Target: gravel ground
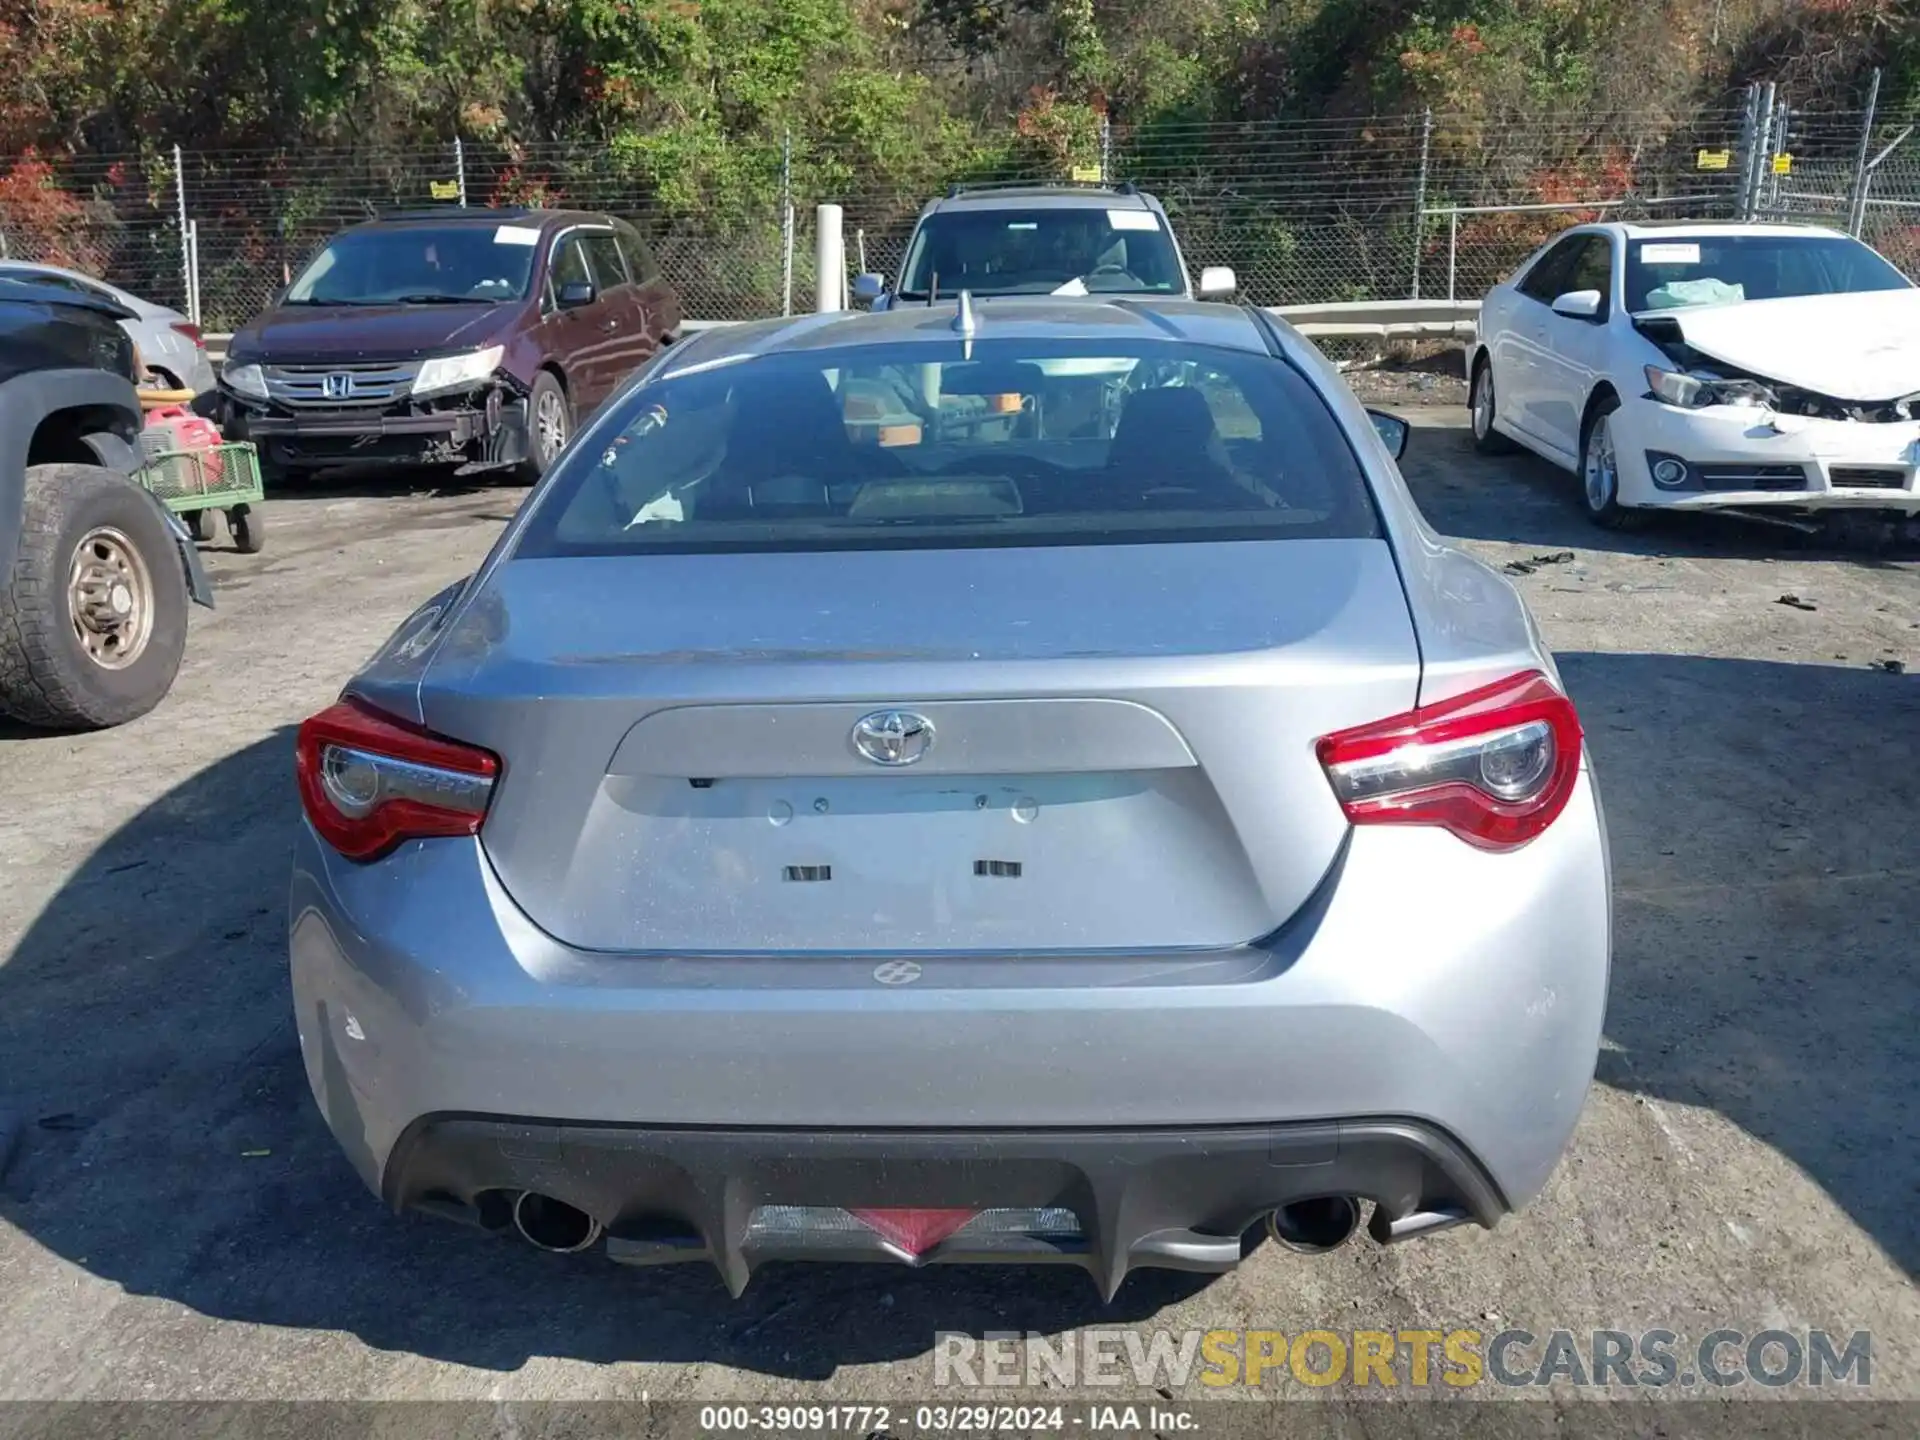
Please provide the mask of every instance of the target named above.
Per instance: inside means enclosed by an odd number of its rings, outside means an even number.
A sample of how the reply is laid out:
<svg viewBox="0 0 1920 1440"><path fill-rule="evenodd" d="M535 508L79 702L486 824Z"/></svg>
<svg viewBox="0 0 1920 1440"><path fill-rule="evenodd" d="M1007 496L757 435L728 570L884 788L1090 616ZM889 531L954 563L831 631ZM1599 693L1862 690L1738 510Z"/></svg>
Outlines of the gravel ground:
<svg viewBox="0 0 1920 1440"><path fill-rule="evenodd" d="M116 733L69 739L0 734L0 1398L927 1398L935 1331L1237 1328L1673 1329L1688 1343L1715 1328L1872 1330L1874 1395L1920 1399L1916 1124L1920 679L1872 666L1920 666L1920 575L1913 566L1804 548L1791 536L1702 519L1623 539L1587 527L1567 479L1534 460L1474 457L1459 410L1416 389L1396 397L1419 426L1405 467L1432 521L1499 565L1514 564L1588 722L1613 830L1619 924L1613 998L1598 1080L1570 1153L1537 1206L1491 1233L1460 1231L1384 1252L1363 1242L1316 1261L1265 1248L1223 1280L1137 1274L1108 1308L1077 1272L772 1268L735 1304L705 1269L634 1273L382 1212L340 1161L306 1094L285 990L283 897L293 819L289 735L418 601L477 562L519 497L513 490L332 492L273 500L263 554L210 553L221 608L196 615L188 662L173 697L153 715Z"/></svg>

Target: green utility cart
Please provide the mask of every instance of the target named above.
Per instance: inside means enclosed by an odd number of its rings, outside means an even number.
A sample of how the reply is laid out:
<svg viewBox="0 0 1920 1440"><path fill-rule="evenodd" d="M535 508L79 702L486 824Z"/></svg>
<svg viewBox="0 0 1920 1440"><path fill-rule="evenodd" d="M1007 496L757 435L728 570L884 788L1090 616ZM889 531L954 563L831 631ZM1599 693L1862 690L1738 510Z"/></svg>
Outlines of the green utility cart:
<svg viewBox="0 0 1920 1440"><path fill-rule="evenodd" d="M201 449L165 451L149 455L136 478L183 520L196 541L211 538L211 512L224 511L228 530L238 551L250 554L260 551L264 542L264 516L259 508L265 496L256 446L247 442L229 442Z"/></svg>

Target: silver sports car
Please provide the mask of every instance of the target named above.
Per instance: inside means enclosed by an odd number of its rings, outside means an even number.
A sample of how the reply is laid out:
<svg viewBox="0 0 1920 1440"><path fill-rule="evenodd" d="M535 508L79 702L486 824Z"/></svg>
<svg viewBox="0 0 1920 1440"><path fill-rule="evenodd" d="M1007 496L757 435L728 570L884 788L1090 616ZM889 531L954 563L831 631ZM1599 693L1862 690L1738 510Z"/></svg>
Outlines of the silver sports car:
<svg viewBox="0 0 1920 1440"><path fill-rule="evenodd" d="M707 1260L735 1293L771 1258L1079 1264L1111 1295L1132 1267L1229 1270L1262 1232L1305 1252L1344 1243L1369 1207L1377 1242L1497 1221L1540 1191L1577 1120L1596 1060L1609 973L1607 838L1578 718L1515 590L1427 529L1395 469L1405 427L1365 412L1307 341L1259 311L1178 301L971 299L762 323L709 332L662 352L578 436L472 578L427 602L297 739L304 824L291 892L291 958L299 1030L314 1094L350 1160L384 1201L635 1264Z"/></svg>

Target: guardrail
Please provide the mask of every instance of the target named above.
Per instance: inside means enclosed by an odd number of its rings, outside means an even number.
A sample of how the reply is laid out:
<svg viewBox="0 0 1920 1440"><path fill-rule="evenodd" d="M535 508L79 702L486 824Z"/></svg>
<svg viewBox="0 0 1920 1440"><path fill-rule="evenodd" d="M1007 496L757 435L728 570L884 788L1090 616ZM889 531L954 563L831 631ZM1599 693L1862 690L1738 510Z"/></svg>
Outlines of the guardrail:
<svg viewBox="0 0 1920 1440"><path fill-rule="evenodd" d="M1287 321L1302 334L1311 338L1369 338L1387 341L1444 338L1468 339L1473 335L1481 302L1421 299L1265 307L1269 312Z"/></svg>

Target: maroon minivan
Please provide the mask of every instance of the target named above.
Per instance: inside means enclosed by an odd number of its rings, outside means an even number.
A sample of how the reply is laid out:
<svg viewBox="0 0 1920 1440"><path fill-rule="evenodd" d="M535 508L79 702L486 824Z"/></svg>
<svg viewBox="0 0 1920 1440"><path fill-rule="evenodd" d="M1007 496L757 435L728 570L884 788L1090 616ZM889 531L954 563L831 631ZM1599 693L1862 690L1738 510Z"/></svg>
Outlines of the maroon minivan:
<svg viewBox="0 0 1920 1440"><path fill-rule="evenodd" d="M632 371L674 338L682 319L678 300L637 231L618 219L591 213L450 208L391 215L342 231L317 252L263 315L233 335L221 374L222 413L229 438L255 441L269 480L346 464L422 464L509 469L533 480L548 467L570 434Z"/></svg>

